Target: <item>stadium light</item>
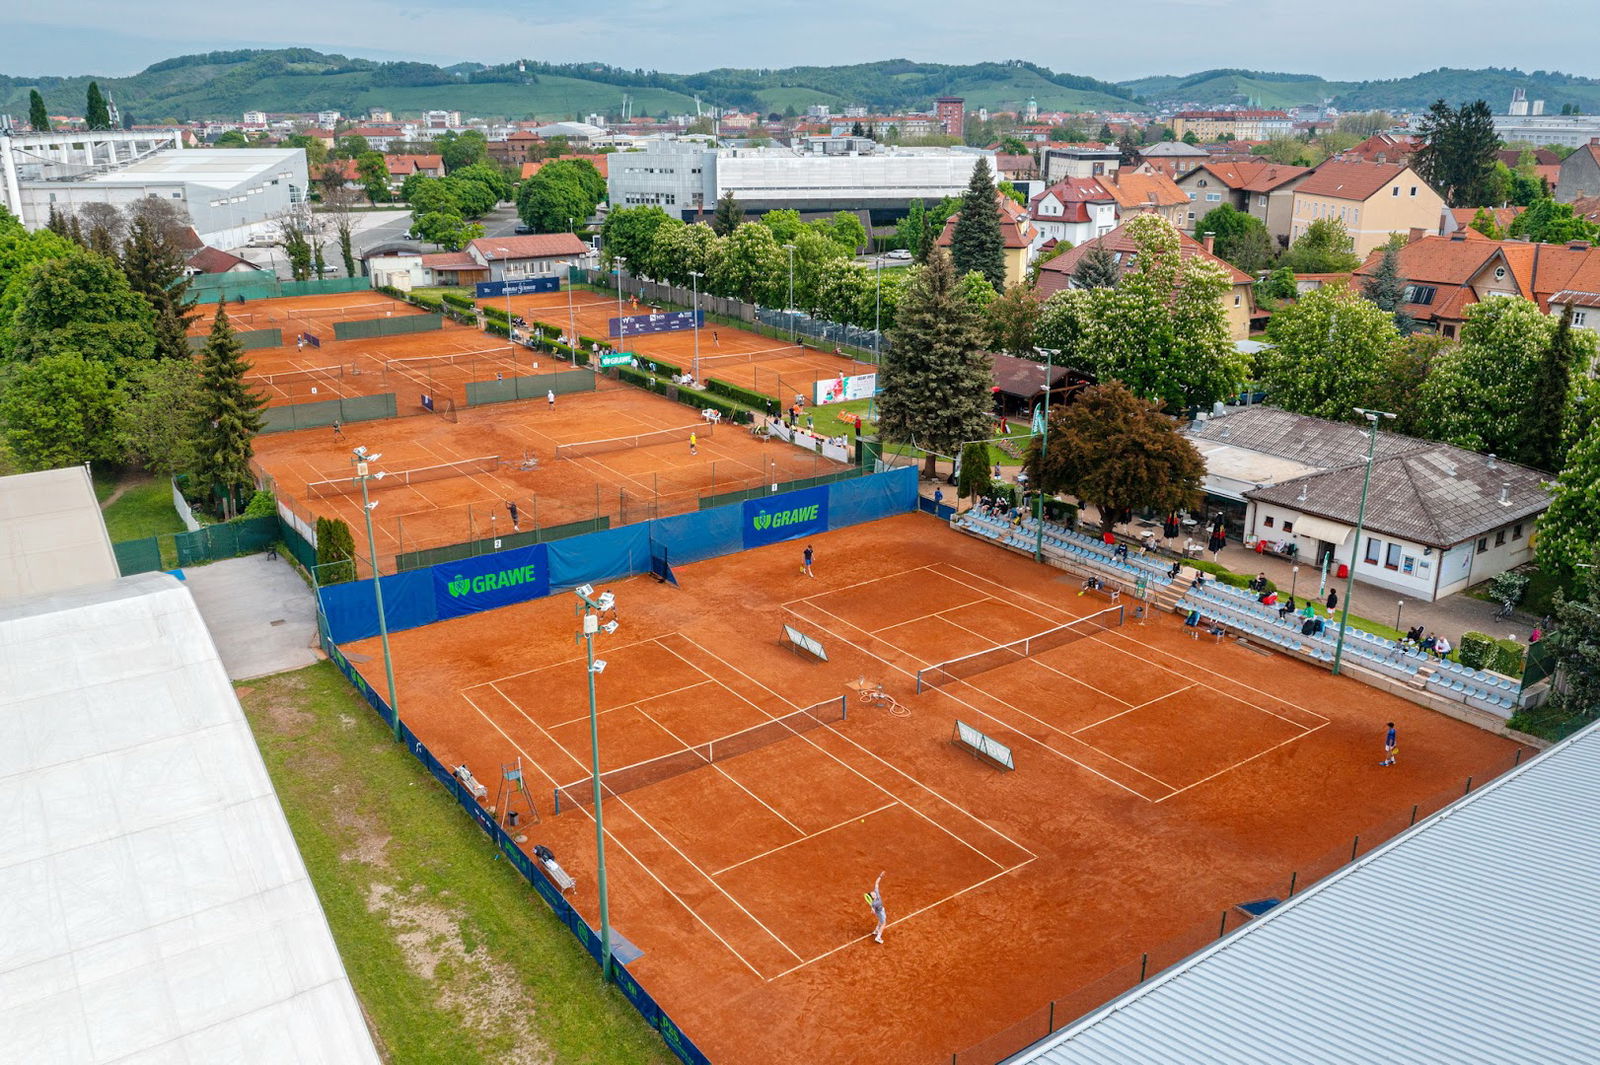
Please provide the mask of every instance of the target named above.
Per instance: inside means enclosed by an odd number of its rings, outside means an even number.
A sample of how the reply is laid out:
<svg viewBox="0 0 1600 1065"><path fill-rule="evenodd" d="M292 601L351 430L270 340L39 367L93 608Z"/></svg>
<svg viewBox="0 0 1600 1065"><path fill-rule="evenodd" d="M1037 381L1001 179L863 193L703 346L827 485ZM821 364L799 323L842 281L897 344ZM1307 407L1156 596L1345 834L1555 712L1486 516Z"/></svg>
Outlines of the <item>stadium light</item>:
<svg viewBox="0 0 1600 1065"><path fill-rule="evenodd" d="M384 662L390 709L393 715L393 734L398 743L401 739L401 718L396 693L396 686L376 555L375 538L372 522L372 511L379 501L369 500L368 481L383 478L383 472L369 473L369 464L381 458L381 453L368 454L365 447L357 445L352 451L352 461L355 471L354 479L360 484L369 550L369 562L372 572L372 584Z"/></svg>
<svg viewBox="0 0 1600 1065"><path fill-rule="evenodd" d="M579 602L575 610L581 624L575 637L585 644L591 747L591 768L596 829L597 867L602 978L609 979L612 959L611 935L606 868L601 776L598 743L598 719L595 678L606 669L607 661L593 657L593 639L597 632L614 633L618 625L613 616L601 624L601 615L615 612L615 596L608 590L595 597L592 585L585 584L573 591Z"/></svg>
<svg viewBox="0 0 1600 1065"><path fill-rule="evenodd" d="M1357 561L1360 556L1360 546L1364 525L1364 517L1370 484L1370 479L1381 418L1394 419L1396 414L1357 407L1353 409L1367 420L1370 426L1368 455L1367 454L1350 563L1342 613L1331 673L1337 676L1340 672L1342 655L1351 604Z"/></svg>
<svg viewBox="0 0 1600 1065"><path fill-rule="evenodd" d="M502 274L503 293L506 299L507 326L508 332L508 345L513 363L515 360L515 352L514 327L512 321L512 309L510 291L510 283L505 265L502 265ZM510 259L510 252L505 247L499 247L495 250L505 257L507 263Z"/></svg>
<svg viewBox="0 0 1600 1065"><path fill-rule="evenodd" d="M693 339L694 344L693 367L693 377L697 387L700 380L699 349L700 321L698 307L698 280L704 276L702 272L696 271L689 271L693 286Z"/></svg>
<svg viewBox="0 0 1600 1065"><path fill-rule="evenodd" d="M795 343L796 337L794 297L794 256L795 246L792 242L782 246L788 251L789 287L787 306L787 312L791 328L791 344Z"/></svg>
<svg viewBox="0 0 1600 1065"><path fill-rule="evenodd" d="M626 256L613 256L612 260L616 271L617 281L617 315L620 319L623 315L623 295L622 282L623 268L626 263Z"/></svg>

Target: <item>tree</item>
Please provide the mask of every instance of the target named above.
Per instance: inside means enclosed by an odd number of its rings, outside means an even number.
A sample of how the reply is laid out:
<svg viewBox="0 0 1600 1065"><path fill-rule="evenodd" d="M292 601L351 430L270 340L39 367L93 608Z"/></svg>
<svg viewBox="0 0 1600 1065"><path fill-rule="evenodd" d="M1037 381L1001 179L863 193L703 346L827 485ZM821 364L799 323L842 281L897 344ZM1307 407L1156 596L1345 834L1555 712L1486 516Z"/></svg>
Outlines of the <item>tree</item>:
<svg viewBox="0 0 1600 1065"><path fill-rule="evenodd" d="M390 200L389 173L386 157L381 153L374 151L366 151L355 158L358 179L361 183L369 201L373 205Z"/></svg>
<svg viewBox="0 0 1600 1065"><path fill-rule="evenodd" d="M922 249L924 232L928 223L926 208L922 200L914 200L908 207L907 214L896 223L895 242L901 247L911 252L915 260Z"/></svg>
<svg viewBox="0 0 1600 1065"><path fill-rule="evenodd" d="M481 162L456 169L446 180L458 185L463 182L472 182L482 186L491 193L494 203L511 200L515 193L515 183L505 171L490 163ZM593 164L583 159L590 169L594 169ZM594 174L598 177L597 169Z"/></svg>
<svg viewBox="0 0 1600 1065"><path fill-rule="evenodd" d="M1198 136L1192 129L1185 132L1182 138L1183 143L1193 146L1201 143Z"/></svg>
<svg viewBox="0 0 1600 1065"><path fill-rule="evenodd" d="M1538 519L1535 546L1536 559L1541 570L1556 577L1570 579L1595 561L1596 545L1600 543L1600 422L1594 422L1569 452L1564 466L1553 485L1549 507ZM1594 570L1585 573L1586 583L1592 588L1595 581Z"/></svg>
<svg viewBox="0 0 1600 1065"><path fill-rule="evenodd" d="M1027 198L1025 193L1008 180L1001 180L997 186L997 191L1020 206L1027 207Z"/></svg>
<svg viewBox="0 0 1600 1065"><path fill-rule="evenodd" d="M1137 164L1141 142L1135 138L1132 126L1129 126L1116 143L1120 153L1121 165L1131 167Z"/></svg>
<svg viewBox="0 0 1600 1065"><path fill-rule="evenodd" d="M29 95L29 122L32 129L36 132L49 132L53 127L44 101L37 89L31 89Z"/></svg>
<svg viewBox="0 0 1600 1065"><path fill-rule="evenodd" d="M962 295L959 279L949 256L941 249L932 251L925 266L910 268L913 275L898 308L890 352L886 353L879 373L879 432L889 442L909 444L925 452L925 472L932 476L936 455L955 456L963 443L990 435L993 377L991 363L983 352L983 324L980 312Z"/></svg>
<svg viewBox="0 0 1600 1065"><path fill-rule="evenodd" d="M353 190L338 188L324 195L325 214L331 218L346 277L356 277L356 267L353 251L353 236L355 225L355 208L358 194Z"/></svg>
<svg viewBox="0 0 1600 1065"><path fill-rule="evenodd" d="M1494 126L1491 110L1483 99L1453 109L1440 98L1431 106L1416 127L1425 144L1411 157L1411 166L1420 176L1443 195L1448 205L1455 207L1469 207L1493 202L1491 187L1500 140Z"/></svg>
<svg viewBox="0 0 1600 1065"><path fill-rule="evenodd" d="M544 164L533 177L522 183L517 194L518 215L538 233L568 232L578 222L588 219L605 195L604 181L588 160L557 160Z"/></svg>
<svg viewBox="0 0 1600 1065"><path fill-rule="evenodd" d="M789 209L770 210L762 215L758 221L772 232L774 238L780 245L791 243L806 225L802 220L797 210Z"/></svg>
<svg viewBox="0 0 1600 1065"><path fill-rule="evenodd" d="M992 486L988 461L988 447L986 443L974 440L963 445L960 460L960 467L957 490L959 496L970 498L974 498L987 494Z"/></svg>
<svg viewBox="0 0 1600 1065"><path fill-rule="evenodd" d="M241 130L228 130L220 134L213 143L213 147L220 148L243 148L249 146L249 140Z"/></svg>
<svg viewBox="0 0 1600 1065"><path fill-rule="evenodd" d="M1121 276L1121 268L1114 254L1097 241L1087 248L1074 267L1070 280L1074 287L1084 290L1115 287Z"/></svg>
<svg viewBox="0 0 1600 1065"><path fill-rule="evenodd" d="M1561 559L1562 569L1579 583L1580 593L1571 597L1561 595L1557 600L1554 623L1543 638L1561 680L1551 685L1548 701L1537 713L1543 718L1594 719L1600 704L1600 551ZM1540 555L1549 537L1543 530L1551 515L1548 510L1540 522ZM1517 728L1526 728L1519 712L1508 723ZM1541 561L1541 569L1550 571L1550 565ZM1600 474L1600 466L1595 466L1593 471ZM1574 551L1583 545L1573 544Z"/></svg>
<svg viewBox="0 0 1600 1065"><path fill-rule="evenodd" d="M619 258L625 260L628 270L636 275L644 274L649 249L656 233L670 217L660 207L652 205L612 209L608 214L601 230L603 260L609 268Z"/></svg>
<svg viewBox="0 0 1600 1065"><path fill-rule="evenodd" d="M458 251L472 240L484 235L484 227L478 223L466 221L457 210L441 210L427 212L414 217L413 228L420 238L451 251Z"/></svg>
<svg viewBox="0 0 1600 1065"><path fill-rule="evenodd" d="M151 217L141 216L133 220L122 254L122 267L130 287L148 303L154 313L152 325L156 357L187 362L192 359L187 340L187 330L196 317L191 313L193 302L189 298L190 278L186 271L187 259L165 231Z"/></svg>
<svg viewBox="0 0 1600 1065"><path fill-rule="evenodd" d="M116 421L116 439L125 459L164 477L187 473L196 467L195 444L199 419L200 377L198 364L193 359L153 361L139 366L122 385L123 397Z"/></svg>
<svg viewBox="0 0 1600 1065"><path fill-rule="evenodd" d="M114 261L120 259L120 246L127 235L127 220L120 210L108 203L87 203L78 207L76 213L86 228L88 247Z"/></svg>
<svg viewBox="0 0 1600 1065"><path fill-rule="evenodd" d="M771 231L760 223L746 222L739 225L725 240L722 257L706 278L706 286L711 292L757 305L776 306L782 304L786 296L787 274L787 255L774 238Z"/></svg>
<svg viewBox="0 0 1600 1065"><path fill-rule="evenodd" d="M1281 263L1296 273L1343 273L1352 271L1360 265L1360 259L1353 253L1353 242L1339 220L1328 218L1312 221L1301 236L1290 245L1281 258Z"/></svg>
<svg viewBox="0 0 1600 1065"><path fill-rule="evenodd" d="M1512 220L1508 228L1508 236L1524 238L1536 243L1565 243L1576 240L1595 241L1600 238L1600 228L1580 217L1575 216L1571 203L1558 203L1547 196L1536 200Z"/></svg>
<svg viewBox="0 0 1600 1065"><path fill-rule="evenodd" d="M1504 234L1487 208L1479 207L1470 222L1468 227L1493 240L1499 240L1504 238Z"/></svg>
<svg viewBox="0 0 1600 1065"><path fill-rule="evenodd" d="M1254 216L1236 209L1228 204L1222 204L1206 213L1195 226L1195 234L1214 234L1214 254L1247 273L1256 274L1270 266L1273 256L1272 239L1263 222Z"/></svg>
<svg viewBox="0 0 1600 1065"><path fill-rule="evenodd" d="M1108 123L1103 123L1097 135L1099 142L1105 144L1112 144L1114 140L1114 135Z"/></svg>
<svg viewBox="0 0 1600 1065"><path fill-rule="evenodd" d="M852 256L867 246L868 240L867 230L855 212L842 210L834 213L830 220L813 222L814 227Z"/></svg>
<svg viewBox="0 0 1600 1065"><path fill-rule="evenodd" d="M1341 115L1336 124L1336 129L1341 132L1352 134L1363 139L1392 127L1396 124L1393 116L1382 110L1364 112Z"/></svg>
<svg viewBox="0 0 1600 1065"><path fill-rule="evenodd" d="M337 158L356 160L362 156L374 150L365 136L358 134L351 134L336 139L333 155Z"/></svg>
<svg viewBox="0 0 1600 1065"><path fill-rule="evenodd" d="M1034 483L1047 493L1067 492L1100 510L1102 531L1109 533L1123 511L1146 508L1165 513L1190 509L1200 503L1206 464L1172 418L1162 413L1159 403L1140 398L1115 379L1084 389L1072 403L1054 407L1050 413L1049 449L1041 458L1038 439L1028 453L1027 466Z"/></svg>
<svg viewBox="0 0 1600 1065"><path fill-rule="evenodd" d="M0 300L0 325L4 325L4 350L10 358L27 361L70 352L110 366L147 359L155 352L152 308L130 285L118 264L94 252L80 251L63 258L35 262L15 276Z"/></svg>
<svg viewBox="0 0 1600 1065"><path fill-rule="evenodd" d="M330 151L322 139L305 134L296 133L284 138L280 143L281 148L299 148L305 152L308 169L316 170L322 167L329 161Z"/></svg>
<svg viewBox="0 0 1600 1065"><path fill-rule="evenodd" d="M253 454L253 439L265 424L261 414L267 400L249 386L245 377L250 365L242 356L242 349L227 317L225 305L219 300L211 331L201 355L195 478L212 498L222 498L222 513L233 518L239 497L255 482L249 465Z"/></svg>
<svg viewBox="0 0 1600 1065"><path fill-rule="evenodd" d="M1301 297L1297 302L1276 312L1268 326L1269 347L1261 353L1256 376L1275 405L1294 412L1336 421L1353 420L1353 408L1366 402L1376 385L1382 361L1400 339L1390 313L1342 286L1326 285Z"/></svg>
<svg viewBox="0 0 1600 1065"><path fill-rule="evenodd" d="M1376 271L1362 281L1362 294L1378 307L1391 315L1395 328L1401 336L1407 336L1416 330L1415 320L1404 310L1405 280L1400 277L1398 249L1393 244L1384 246Z"/></svg>
<svg viewBox="0 0 1600 1065"><path fill-rule="evenodd" d="M117 404L110 365L97 359L87 359L73 350L47 354L25 365L11 367L0 393L0 419L6 443L15 459L29 470L53 469L116 457L114 426Z"/></svg>
<svg viewBox="0 0 1600 1065"><path fill-rule="evenodd" d="M1264 144L1256 146L1253 150L1256 154L1281 165L1314 166L1322 161L1325 154L1299 139L1279 137L1270 139Z"/></svg>
<svg viewBox="0 0 1600 1065"><path fill-rule="evenodd" d="M1032 357L1035 349L1034 333L1041 306L1032 288L1022 283L1012 285L998 298L989 304L987 309L989 326L988 342L991 350L1019 356Z"/></svg>
<svg viewBox="0 0 1600 1065"><path fill-rule="evenodd" d="M89 130L109 130L113 128L108 106L97 82L91 81L88 87L85 120Z"/></svg>
<svg viewBox="0 0 1600 1065"><path fill-rule="evenodd" d="M1423 387L1422 404L1427 436L1471 450L1507 455L1513 451L1520 436L1522 409L1535 377L1535 366L1550 342L1556 323L1539 311L1538 305L1519 297L1492 295L1468 307L1459 345L1438 357Z"/></svg>
<svg viewBox="0 0 1600 1065"><path fill-rule="evenodd" d="M292 279L296 281L310 280L313 272L313 243L317 241L317 236L311 226L311 219L299 209L291 208L280 213L276 219L280 235L278 245L284 252L289 264Z"/></svg>
<svg viewBox="0 0 1600 1065"><path fill-rule="evenodd" d="M355 554L354 540L348 525L343 519L318 517L316 523L317 556L315 582L321 586L353 580L356 575L354 562Z"/></svg>
<svg viewBox="0 0 1600 1065"><path fill-rule="evenodd" d="M1566 450L1563 444L1563 431L1573 395L1574 372L1586 375L1593 366L1596 350L1594 332L1584 329L1581 339L1572 329L1573 307L1567 304L1543 349L1538 355L1520 413L1517 438L1509 456L1515 461L1539 470L1556 471L1563 467Z"/></svg>
<svg viewBox="0 0 1600 1065"><path fill-rule="evenodd" d="M729 237L742 222L744 213L742 208L734 197L732 191L728 189L717 201L710 225L714 233L720 237Z"/></svg>
<svg viewBox="0 0 1600 1065"><path fill-rule="evenodd" d="M468 167L483 163L487 160L487 138L481 131L467 130L459 133L448 131L435 142L447 175Z"/></svg>
<svg viewBox="0 0 1600 1065"><path fill-rule="evenodd" d="M986 158L980 157L973 169L951 236L951 255L955 271L959 274L976 271L984 276L997 290L1005 286L1006 274L1004 243L994 183Z"/></svg>

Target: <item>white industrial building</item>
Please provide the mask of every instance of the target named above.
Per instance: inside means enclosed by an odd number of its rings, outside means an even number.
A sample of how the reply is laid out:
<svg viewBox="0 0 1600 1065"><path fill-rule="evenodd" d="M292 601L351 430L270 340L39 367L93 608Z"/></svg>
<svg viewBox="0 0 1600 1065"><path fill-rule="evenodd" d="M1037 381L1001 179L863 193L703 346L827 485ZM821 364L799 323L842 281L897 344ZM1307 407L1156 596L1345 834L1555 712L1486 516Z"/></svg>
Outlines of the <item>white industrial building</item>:
<svg viewBox="0 0 1600 1065"><path fill-rule="evenodd" d="M186 210L202 242L221 247L240 247L270 227L271 220L305 200L309 183L305 152L300 149L182 149L180 131L82 131L0 135L0 180L6 207L30 229L43 228L52 209L69 213L90 202L122 206L152 195L173 202Z"/></svg>
<svg viewBox="0 0 1600 1065"><path fill-rule="evenodd" d="M1521 141L1540 146L1555 144L1574 148L1588 145L1593 138L1600 137L1600 115L1552 115L1544 113L1544 100L1528 101L1524 89L1514 89L1507 114L1492 116L1497 135L1505 142Z"/></svg>
<svg viewBox="0 0 1600 1065"><path fill-rule="evenodd" d="M610 203L615 208L655 204L673 216L690 220L702 212L710 212L721 195L731 192L745 210L757 212L778 209L809 211L856 210L902 210L913 200L935 201L964 192L978 158L986 158L993 169L994 153L974 148L904 148L880 146L865 138L815 138L793 147L717 148L697 139L640 141L641 150L612 155L609 167Z"/></svg>

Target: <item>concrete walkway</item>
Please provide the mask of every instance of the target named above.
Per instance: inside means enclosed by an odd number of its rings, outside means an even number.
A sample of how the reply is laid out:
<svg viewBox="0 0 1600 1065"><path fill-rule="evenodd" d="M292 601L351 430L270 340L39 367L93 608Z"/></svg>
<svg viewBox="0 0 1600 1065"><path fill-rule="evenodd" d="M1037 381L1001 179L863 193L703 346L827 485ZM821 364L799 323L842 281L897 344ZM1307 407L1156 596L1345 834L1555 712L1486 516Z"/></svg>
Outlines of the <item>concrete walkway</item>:
<svg viewBox="0 0 1600 1065"><path fill-rule="evenodd" d="M321 661L324 656L317 642L315 601L311 590L287 561L258 554L183 570L184 579L212 635L231 680L243 680L296 669Z"/></svg>

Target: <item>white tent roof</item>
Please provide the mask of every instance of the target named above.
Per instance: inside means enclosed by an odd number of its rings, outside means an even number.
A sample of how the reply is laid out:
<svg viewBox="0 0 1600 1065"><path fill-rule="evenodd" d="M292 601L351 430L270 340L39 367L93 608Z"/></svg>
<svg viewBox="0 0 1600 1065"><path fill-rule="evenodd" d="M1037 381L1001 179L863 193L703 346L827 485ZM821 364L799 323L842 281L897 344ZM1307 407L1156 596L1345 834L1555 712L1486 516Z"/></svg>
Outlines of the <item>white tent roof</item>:
<svg viewBox="0 0 1600 1065"><path fill-rule="evenodd" d="M1600 1017L1593 1002L1600 983L1600 926L1593 917L1595 884L1600 881L1600 824L1591 814L1600 791L1600 725L1592 727L1470 796L1136 990L1010 1060L1038 1065L1280 1065L1286 1061L1311 1065L1498 1065L1503 1062L1564 1064L1600 1061ZM1406 757L1427 758L1426 750L1404 750Z"/></svg>
<svg viewBox="0 0 1600 1065"><path fill-rule="evenodd" d="M321 909L217 652L187 590L170 575L144 575L0 604L0 854L0 1056L33 1065L144 1065L157 1062L376 1063L378 1059Z"/></svg>
<svg viewBox="0 0 1600 1065"><path fill-rule="evenodd" d="M19 596L55 591L115 579L119 571L87 468L80 466L0 477L0 603Z"/></svg>

